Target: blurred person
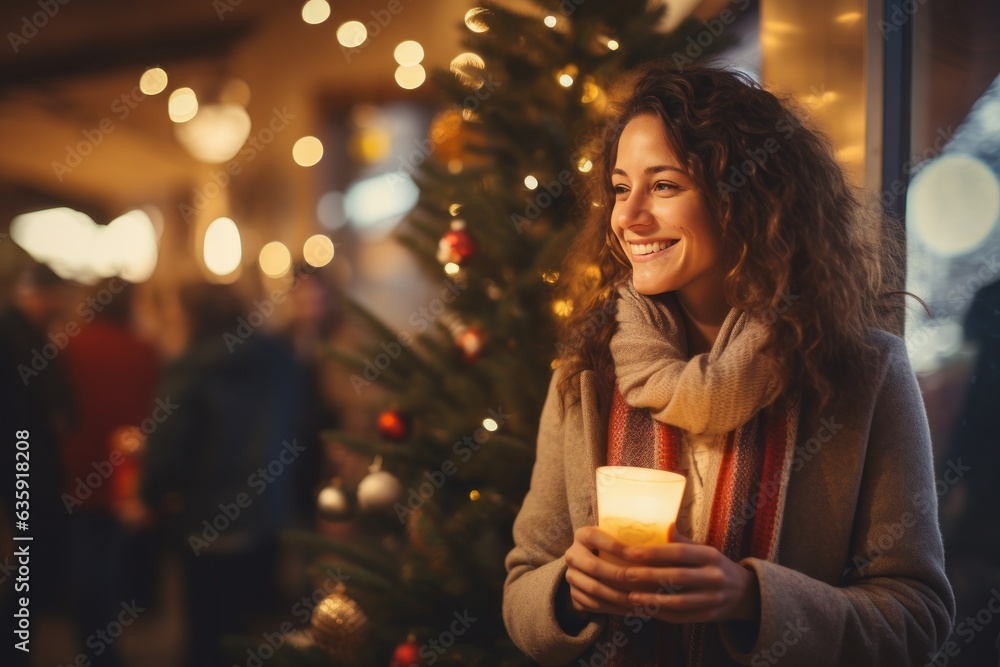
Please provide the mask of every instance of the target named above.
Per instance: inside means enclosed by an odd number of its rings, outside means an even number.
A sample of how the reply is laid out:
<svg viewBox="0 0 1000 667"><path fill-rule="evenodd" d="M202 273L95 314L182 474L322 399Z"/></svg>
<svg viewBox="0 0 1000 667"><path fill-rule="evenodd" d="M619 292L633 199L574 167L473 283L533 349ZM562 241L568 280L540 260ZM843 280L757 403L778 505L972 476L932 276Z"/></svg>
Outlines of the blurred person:
<svg viewBox="0 0 1000 667"><path fill-rule="evenodd" d="M296 466L293 483L294 493L293 500L296 517L310 524L315 521L317 512L316 498L320 489L337 472L330 469L324 454L322 432L340 426L339 415L326 391L325 382L329 366L323 363L324 349L338 324L338 313L333 304L332 290L313 266L296 267L293 282L288 294L292 310L292 318L286 332L294 348L302 395L299 404L299 421L298 436L304 449L301 458L304 465Z"/></svg>
<svg viewBox="0 0 1000 667"><path fill-rule="evenodd" d="M18 276L9 302L0 311L0 430L4 451L4 491L2 499L3 532L34 538L28 545L30 557L30 580L15 591L15 576L4 576L0 590L5 623L9 623L21 597L28 597L32 615L41 610L58 610L64 602L66 553L64 537L67 515L60 501L59 443L74 422L76 414L72 391L63 361L62 352L70 343L74 328L59 328L68 298L69 286L49 268L32 262ZM27 510L29 514L27 529L15 529L15 512L24 509L24 495L15 498L14 452L19 433L27 435L29 459ZM5 665L28 665L28 654L14 648L9 634L3 650ZM12 551L0 554L5 569L18 563ZM38 642L37 631L31 635L31 642Z"/></svg>
<svg viewBox="0 0 1000 667"><path fill-rule="evenodd" d="M223 635L244 633L251 612L272 601L278 534L289 518L289 488L300 451L294 436L298 396L293 354L289 346L260 330L266 315L247 313L232 287L220 285L192 285L181 288L179 298L187 337L184 351L165 369L158 396L168 414L148 437L139 491L142 502L153 512L165 512L168 531L182 556L186 594L186 619L189 639L188 666L229 665L219 643Z"/></svg>
<svg viewBox="0 0 1000 667"><path fill-rule="evenodd" d="M978 289L964 321L964 340L978 349L949 452L938 476L942 483L955 487L946 497L949 506L941 513L943 518L953 517L950 526L945 526L945 544L949 574L955 588L957 607L955 641L963 649L950 665L990 665L997 657L990 632L978 632L976 616L981 609L996 608L1000 600L1000 538L995 517L997 507L1000 503L1000 485L996 482L1000 467L1000 413L996 410L1000 404L1000 280Z"/></svg>
<svg viewBox="0 0 1000 667"><path fill-rule="evenodd" d="M76 309L84 324L64 354L81 414L75 429L66 438L63 449L64 478L62 499L71 523L73 605L80 645L95 667L120 664L117 644L98 650L88 640L96 630L106 627L121 611L121 604L133 601L138 594L131 586L136 580L130 572L147 562L145 547L150 538L146 532L127 531L113 511L117 496L128 482L133 452L144 438L142 428L155 429L157 411L153 401L160 364L155 350L130 332L132 287L117 277L101 283ZM144 608L149 602L143 598L136 604Z"/></svg>

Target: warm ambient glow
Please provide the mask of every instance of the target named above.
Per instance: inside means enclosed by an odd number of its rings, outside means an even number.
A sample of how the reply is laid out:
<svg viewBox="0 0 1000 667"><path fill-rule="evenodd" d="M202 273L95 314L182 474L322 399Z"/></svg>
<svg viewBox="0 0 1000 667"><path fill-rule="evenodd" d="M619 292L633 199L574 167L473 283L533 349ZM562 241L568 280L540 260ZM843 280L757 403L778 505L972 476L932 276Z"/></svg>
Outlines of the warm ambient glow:
<svg viewBox="0 0 1000 667"><path fill-rule="evenodd" d="M337 31L337 38L339 43L346 48L353 48L359 46L367 40L367 30L362 22L356 21L348 21L340 26Z"/></svg>
<svg viewBox="0 0 1000 667"><path fill-rule="evenodd" d="M213 221L208 227L205 234L203 250L203 257L206 268L217 276L227 276L238 269L242 260L241 236L235 222L231 218L221 217Z"/></svg>
<svg viewBox="0 0 1000 667"><path fill-rule="evenodd" d="M251 118L243 107L235 104L210 104L202 107L193 118L186 122L175 125L175 133L179 141L193 157L203 162L214 164L221 164L235 157L250 135L251 129Z"/></svg>
<svg viewBox="0 0 1000 667"><path fill-rule="evenodd" d="M906 210L911 224L918 236L932 252L945 257L953 257L967 253L979 247L993 231L1000 217L1000 184L990 167L974 156L962 154L947 154L930 163L917 173L908 189Z"/></svg>
<svg viewBox="0 0 1000 667"><path fill-rule="evenodd" d="M466 86L477 89L482 87L485 83L483 72L486 64L480 55L470 52L465 52L455 57L450 64L450 69L456 76L461 83Z"/></svg>
<svg viewBox="0 0 1000 667"><path fill-rule="evenodd" d="M182 123L191 120L198 113L198 102L197 97L192 89L188 87L184 87L176 90L171 93L168 104L168 114L171 120L176 123Z"/></svg>
<svg viewBox="0 0 1000 667"><path fill-rule="evenodd" d="M489 10L481 7L469 9L465 14L464 21L469 30L473 32L480 33L486 32L489 28L484 19L489 14Z"/></svg>
<svg viewBox="0 0 1000 667"><path fill-rule="evenodd" d="M167 87L168 79L166 72L162 68L156 67L146 70L141 76L139 85L142 92L147 95L155 95L160 93Z"/></svg>
<svg viewBox="0 0 1000 667"><path fill-rule="evenodd" d="M285 275L291 267L291 254L288 248L282 242L274 241L263 246L260 251L258 259L259 264L263 273L272 278L279 278Z"/></svg>
<svg viewBox="0 0 1000 667"><path fill-rule="evenodd" d="M292 151L294 161L301 166L306 167L310 167L316 164L322 159L324 151L322 143L316 137L310 136L305 136L296 141Z"/></svg>
<svg viewBox="0 0 1000 667"><path fill-rule="evenodd" d="M303 256L306 262L311 266L318 268L329 264L334 255L334 245L330 238L322 234L318 234L308 238L305 242L303 248Z"/></svg>
<svg viewBox="0 0 1000 667"><path fill-rule="evenodd" d="M537 188L538 184L538 180L532 175L525 176L524 183L528 189L533 190Z"/></svg>
<svg viewBox="0 0 1000 667"><path fill-rule="evenodd" d="M326 0L309 0L302 6L302 17L305 22L313 25L322 23L329 18L331 11L330 6Z"/></svg>
<svg viewBox="0 0 1000 667"><path fill-rule="evenodd" d="M158 242L154 224L146 212L138 209L127 212L105 225L97 225L87 214L67 208L54 208L15 216L9 228L12 240L34 259L49 266L61 277L91 284L102 278L118 276L135 284L148 280L156 266L158 257Z"/></svg>
<svg viewBox="0 0 1000 667"><path fill-rule="evenodd" d="M419 64L424 58L424 50L421 44L413 40L407 40L397 45L394 51L394 57L397 63L402 66L411 66Z"/></svg>
<svg viewBox="0 0 1000 667"><path fill-rule="evenodd" d="M410 66L399 66L395 72L395 79L397 83L401 88L409 90L417 88L425 82L426 78L426 73L422 65L417 64Z"/></svg>
<svg viewBox="0 0 1000 667"><path fill-rule="evenodd" d="M543 22L546 26L550 28L554 28L557 24L557 20L555 16L549 15L544 18Z"/></svg>

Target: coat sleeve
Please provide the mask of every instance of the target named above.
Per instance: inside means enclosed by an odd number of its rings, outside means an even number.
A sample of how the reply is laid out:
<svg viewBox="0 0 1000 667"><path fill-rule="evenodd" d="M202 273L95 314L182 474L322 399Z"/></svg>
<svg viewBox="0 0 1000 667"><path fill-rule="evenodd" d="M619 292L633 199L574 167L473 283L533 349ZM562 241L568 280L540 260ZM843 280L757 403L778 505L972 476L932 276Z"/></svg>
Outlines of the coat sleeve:
<svg viewBox="0 0 1000 667"><path fill-rule="evenodd" d="M514 643L533 660L544 665L557 665L569 663L591 646L603 629L603 618L589 623L576 635L566 634L556 618L555 600L566 570L563 554L572 543L574 530L569 513L564 472L563 427L565 415L557 388L559 372L552 379L540 423L536 457L529 490L513 526L514 547L506 558L507 577L504 588L503 615L507 629Z"/></svg>
<svg viewBox="0 0 1000 667"><path fill-rule="evenodd" d="M902 341L893 336L885 360L885 372L876 395L851 543L851 557L842 580L835 586L772 562L746 558L741 564L754 570L760 583L761 601L759 632L749 651L734 630L736 624L723 624L722 635L728 651L740 664L758 666L781 660L781 664L867 666L924 664L941 647L951 630L955 607L952 589L945 575L943 546L937 518L937 501L929 430L923 402Z"/></svg>

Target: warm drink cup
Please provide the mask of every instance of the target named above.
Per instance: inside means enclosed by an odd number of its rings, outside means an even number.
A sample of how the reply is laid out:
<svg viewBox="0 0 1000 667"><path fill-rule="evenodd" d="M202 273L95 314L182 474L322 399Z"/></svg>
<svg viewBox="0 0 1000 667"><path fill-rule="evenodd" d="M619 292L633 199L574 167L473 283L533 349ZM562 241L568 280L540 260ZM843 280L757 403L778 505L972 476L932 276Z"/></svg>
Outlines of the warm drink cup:
<svg viewBox="0 0 1000 667"><path fill-rule="evenodd" d="M658 545L667 543L671 526L675 523L683 495L685 479L682 475L662 470L624 466L602 466L597 469L597 479L598 527L628 546ZM615 558L603 553L601 557L611 561L620 562Z"/></svg>

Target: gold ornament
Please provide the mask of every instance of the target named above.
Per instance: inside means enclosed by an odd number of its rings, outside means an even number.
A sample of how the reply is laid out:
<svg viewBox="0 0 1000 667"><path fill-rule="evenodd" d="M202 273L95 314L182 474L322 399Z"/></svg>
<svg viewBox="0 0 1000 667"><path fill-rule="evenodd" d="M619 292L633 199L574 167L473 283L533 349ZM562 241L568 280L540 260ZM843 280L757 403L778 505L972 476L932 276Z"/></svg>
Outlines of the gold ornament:
<svg viewBox="0 0 1000 667"><path fill-rule="evenodd" d="M368 618L365 613L355 601L341 591L337 591L323 599L313 610L311 621L312 634L316 644L325 650L336 661L344 663L356 660L366 643Z"/></svg>

